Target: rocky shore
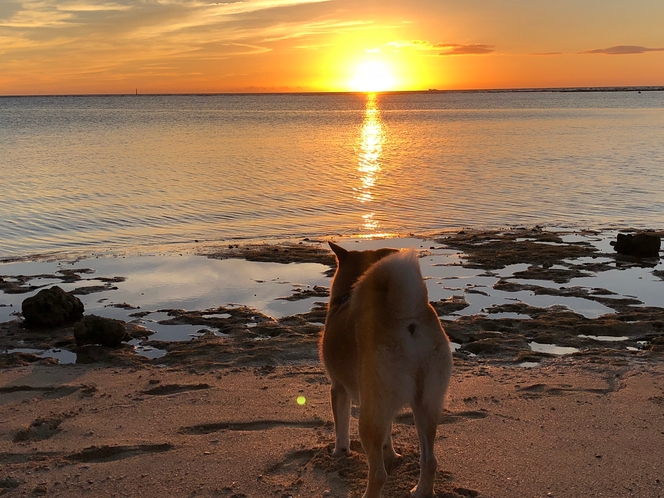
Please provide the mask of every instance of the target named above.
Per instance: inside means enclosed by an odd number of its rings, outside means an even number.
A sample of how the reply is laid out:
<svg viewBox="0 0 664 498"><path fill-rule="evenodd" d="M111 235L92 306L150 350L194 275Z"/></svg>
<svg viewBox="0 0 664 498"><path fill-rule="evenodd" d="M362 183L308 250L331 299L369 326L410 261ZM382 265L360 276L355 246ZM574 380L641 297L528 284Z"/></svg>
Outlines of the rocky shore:
<svg viewBox="0 0 664 498"><path fill-rule="evenodd" d="M303 496L360 496L367 469L355 431L353 456L335 460L328 453L333 438L326 379L317 361L317 343L323 324L334 259L322 240L306 240L284 243L191 248L192 254L212 260L248 261L289 265L318 264L321 284L284 285L283 303L308 303L306 311L278 316L247 303L227 303L197 310L180 307L147 309L136 303L104 298L102 312L122 315L122 330L107 317L68 317L56 325L16 316L0 326L0 495L82 496L91 492L105 496ZM537 227L490 231L466 231L410 237L404 244L418 243L433 303L455 348L455 372L437 443L439 497L480 496L662 496L664 489L658 469L664 468L664 309L655 294L664 289L664 273L659 257L618 253L605 232L548 231ZM7 296L27 298L55 285L69 289L65 294L82 299L120 294L128 275L102 275L75 260L67 267L51 273L2 274L0 289ZM391 465L386 496L403 496L417 479L417 440L408 410L403 412L394 425L396 445L404 457ZM186 340L167 340L155 333L147 319L158 314L160 327L179 326L198 331ZM43 351L75 353L75 364L58 364L57 356ZM96 332L101 326L115 334L114 343L105 343ZM398 240L370 241L390 247ZM348 241L350 249L369 242Z"/></svg>

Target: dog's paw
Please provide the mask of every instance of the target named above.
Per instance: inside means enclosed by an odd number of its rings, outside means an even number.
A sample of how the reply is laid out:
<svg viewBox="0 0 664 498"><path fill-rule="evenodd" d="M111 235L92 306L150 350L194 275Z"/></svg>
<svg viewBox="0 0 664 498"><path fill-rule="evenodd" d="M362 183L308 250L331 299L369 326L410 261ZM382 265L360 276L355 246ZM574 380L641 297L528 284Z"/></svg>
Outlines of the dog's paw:
<svg viewBox="0 0 664 498"><path fill-rule="evenodd" d="M384 461L399 461L402 457L402 455L396 452L393 448L389 447L385 447L383 451L384 451Z"/></svg>
<svg viewBox="0 0 664 498"><path fill-rule="evenodd" d="M333 458L334 457L346 457L350 455L351 451L349 447L342 448L340 447L336 447L332 453Z"/></svg>
<svg viewBox="0 0 664 498"><path fill-rule="evenodd" d="M410 494L411 498L435 498L435 495L432 490L430 494L418 489L418 486L415 486L410 492Z"/></svg>

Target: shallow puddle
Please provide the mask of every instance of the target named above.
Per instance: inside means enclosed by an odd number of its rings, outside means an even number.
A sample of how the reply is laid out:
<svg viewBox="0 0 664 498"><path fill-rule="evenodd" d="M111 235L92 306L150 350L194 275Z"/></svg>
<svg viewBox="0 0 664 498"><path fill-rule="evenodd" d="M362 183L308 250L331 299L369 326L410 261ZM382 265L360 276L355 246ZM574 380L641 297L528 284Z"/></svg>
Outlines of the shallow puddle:
<svg viewBox="0 0 664 498"><path fill-rule="evenodd" d="M309 311L314 302L327 299L315 298L290 301L277 298L291 296L295 290L315 286L329 286L330 278L323 275L329 268L324 265L313 263L282 264L278 263L252 262L240 259L215 260L200 256L135 256L124 258L102 258L81 260L73 264L43 263L9 263L0 265L0 275L34 275L55 272L60 269L91 268L93 274L82 274L83 280L72 283L54 282L67 292L78 288L100 285L100 278L126 277L125 281L111 284L115 288L78 296L84 304L86 313L131 321L129 314L137 311L167 309L206 310L235 303L249 306L276 318ZM37 293L36 291L20 294L0 294L0 315L0 323L13 319L12 313L20 311L22 300ZM38 279L33 279L30 283L34 284ZM129 306L116 307L125 304Z"/></svg>
<svg viewBox="0 0 664 498"><path fill-rule="evenodd" d="M148 346L142 345L140 340L133 340L128 343L133 346L136 353L142 356L153 359L160 358L164 356L168 351Z"/></svg>
<svg viewBox="0 0 664 498"><path fill-rule="evenodd" d="M584 335L582 334L577 336L580 338L584 338L591 339L596 341L605 342L617 342L629 340L629 336L606 336L588 335Z"/></svg>
<svg viewBox="0 0 664 498"><path fill-rule="evenodd" d="M308 312L316 303L327 302L328 297L310 297L294 300L282 299L316 286L329 287L332 279L324 274L330 269L326 265L314 263L293 263L287 264L249 261L238 259L215 259L192 255L161 255L156 256L107 257L82 259L75 262L24 262L0 264L0 273L6 280L21 275L35 275L27 284L47 287L56 284L68 291L83 287L107 285L108 289L77 296L84 302L86 313L129 321L138 321L130 314L149 311L139 322L156 333L150 339L165 340L188 340L201 334L205 328L216 334L216 329L203 326L158 324L171 318L159 309L210 310L207 318L229 318L228 314L214 311L221 306L246 305L275 318ZM415 248L426 254L419 260L431 301L447 300L452 295L463 296L469 304L465 309L447 314L442 318L450 319L482 313L491 318L530 319L527 315L516 313L488 313L493 306L506 304L523 303L540 308L562 305L588 318L595 318L615 311L593 300L576 297L537 295L530 291L507 292L492 288L502 277L518 283L559 289L577 286L588 289L604 288L617 293L614 297L634 296L648 306L664 307L664 280L653 275L653 270L664 270L664 264L660 262L655 268L645 268L633 265L598 272L588 277L573 278L568 284L561 285L548 280L512 279L514 273L529 269L529 264L516 264L492 271L462 267L463 254L431 241L411 237L386 239L343 239L338 242L347 249L362 250L384 247ZM24 294L0 294L0 323L15 319L25 298L35 294L35 290ZM609 243L615 236L614 231L601 234L568 233L562 236L564 242L589 242L607 252L613 251ZM93 273L81 272L82 280L70 284L44 275L60 275L59 271L90 269ZM611 262L611 257L567 259L572 264ZM124 281L105 283L98 279L124 277Z"/></svg>
<svg viewBox="0 0 664 498"><path fill-rule="evenodd" d="M527 362L522 362L516 365L519 367L524 368L534 368L540 366L540 363L536 362L531 362L525 361Z"/></svg>
<svg viewBox="0 0 664 498"><path fill-rule="evenodd" d="M528 344L532 351L545 353L557 355L562 355L575 353L581 351L577 348L571 347L567 347L559 346L551 344L543 344L532 341L528 343Z"/></svg>
<svg viewBox="0 0 664 498"><path fill-rule="evenodd" d="M71 364L76 363L77 355L74 353L67 350L57 349L47 349L49 350L26 348L14 348L3 352L8 354L13 353L24 353L36 355L42 358L56 358L60 364Z"/></svg>

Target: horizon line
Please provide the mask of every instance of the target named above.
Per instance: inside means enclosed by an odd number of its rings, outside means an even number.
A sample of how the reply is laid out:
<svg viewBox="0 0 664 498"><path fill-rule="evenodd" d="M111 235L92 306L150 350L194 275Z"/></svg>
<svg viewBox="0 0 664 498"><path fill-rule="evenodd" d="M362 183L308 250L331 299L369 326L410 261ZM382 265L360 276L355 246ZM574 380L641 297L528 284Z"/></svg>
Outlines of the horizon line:
<svg viewBox="0 0 664 498"><path fill-rule="evenodd" d="M442 89L432 88L425 90L396 90L374 91L250 91L192 92L170 92L148 93L97 93L27 94L1 94L0 98L33 97L90 97L113 96L123 97L130 96L203 96L236 95L240 96L251 95L340 95L345 94L354 95L373 94L432 93L482 93L553 92L608 92L631 91L664 91L664 85L631 85L627 86L588 86L566 87L529 87L473 89Z"/></svg>

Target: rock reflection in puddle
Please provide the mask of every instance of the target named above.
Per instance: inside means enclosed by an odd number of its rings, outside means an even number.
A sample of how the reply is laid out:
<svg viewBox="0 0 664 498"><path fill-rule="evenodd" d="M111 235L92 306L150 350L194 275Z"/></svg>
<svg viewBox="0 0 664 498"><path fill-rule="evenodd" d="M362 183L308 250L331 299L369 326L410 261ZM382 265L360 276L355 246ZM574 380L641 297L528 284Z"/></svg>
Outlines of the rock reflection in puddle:
<svg viewBox="0 0 664 498"><path fill-rule="evenodd" d="M76 363L77 355L71 351L60 349L50 349L46 350L27 348L16 348L5 351L6 354L15 353L23 353L32 354L44 358L56 358L60 364L72 364Z"/></svg>

